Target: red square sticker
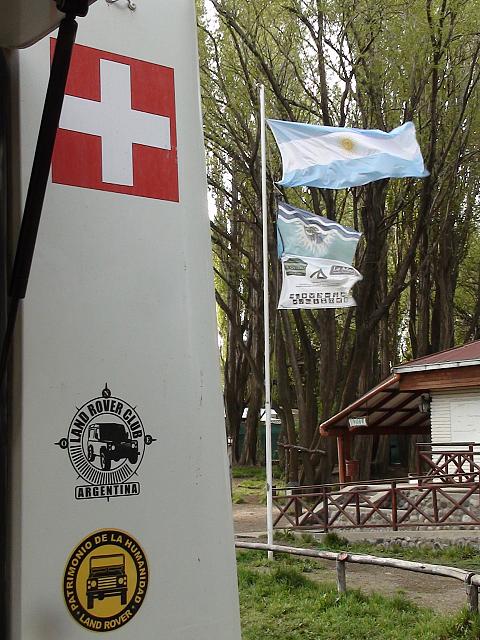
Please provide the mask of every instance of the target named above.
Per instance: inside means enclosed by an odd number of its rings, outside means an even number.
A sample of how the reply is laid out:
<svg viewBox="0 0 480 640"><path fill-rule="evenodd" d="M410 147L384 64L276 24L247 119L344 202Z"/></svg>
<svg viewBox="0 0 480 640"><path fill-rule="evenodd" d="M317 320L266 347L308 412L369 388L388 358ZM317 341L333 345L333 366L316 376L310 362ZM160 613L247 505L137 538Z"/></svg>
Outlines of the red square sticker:
<svg viewBox="0 0 480 640"><path fill-rule="evenodd" d="M178 182L174 70L167 67L75 44L66 90L66 94L52 161L52 179L54 183L179 202ZM54 51L56 41L51 38L51 56Z"/></svg>

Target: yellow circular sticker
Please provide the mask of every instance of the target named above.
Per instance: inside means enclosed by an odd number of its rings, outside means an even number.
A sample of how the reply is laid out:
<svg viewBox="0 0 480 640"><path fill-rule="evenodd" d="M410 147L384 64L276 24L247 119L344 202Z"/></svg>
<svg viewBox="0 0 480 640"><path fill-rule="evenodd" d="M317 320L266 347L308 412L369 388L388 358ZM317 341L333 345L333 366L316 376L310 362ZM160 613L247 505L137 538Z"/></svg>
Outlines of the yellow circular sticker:
<svg viewBox="0 0 480 640"><path fill-rule="evenodd" d="M148 584L148 569L146 557L138 542L131 536L123 531L112 529L107 529L93 532L79 544L69 557L64 576L64 596L69 611L75 620L87 629L98 632L112 631L123 626L137 613L143 602Z"/></svg>

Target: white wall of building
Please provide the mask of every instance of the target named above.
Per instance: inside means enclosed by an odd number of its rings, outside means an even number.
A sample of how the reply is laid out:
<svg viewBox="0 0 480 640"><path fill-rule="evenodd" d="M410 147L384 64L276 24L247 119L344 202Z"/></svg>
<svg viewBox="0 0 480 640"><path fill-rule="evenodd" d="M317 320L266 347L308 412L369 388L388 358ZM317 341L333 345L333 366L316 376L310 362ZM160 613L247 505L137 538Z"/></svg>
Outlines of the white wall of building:
<svg viewBox="0 0 480 640"><path fill-rule="evenodd" d="M480 442L480 389L474 388L464 388L466 389L431 391L431 432L432 442Z"/></svg>

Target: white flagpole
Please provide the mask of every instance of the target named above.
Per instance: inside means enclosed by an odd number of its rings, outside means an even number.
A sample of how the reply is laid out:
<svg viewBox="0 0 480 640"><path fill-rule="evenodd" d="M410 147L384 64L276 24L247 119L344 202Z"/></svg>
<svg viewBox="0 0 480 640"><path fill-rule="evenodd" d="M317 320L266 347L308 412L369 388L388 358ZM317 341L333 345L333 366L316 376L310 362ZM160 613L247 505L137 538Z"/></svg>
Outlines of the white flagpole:
<svg viewBox="0 0 480 640"><path fill-rule="evenodd" d="M265 386L265 444L266 466L267 498L267 538L269 546L273 544L272 481L271 410L270 363L269 309L268 249L268 227L267 204L266 163L265 103L265 89L263 83L260 87L260 115L261 137L261 174L263 245L263 275L264 293L263 297L264 317L264 339L265 343L264 352ZM273 560L273 552L268 550L268 558Z"/></svg>

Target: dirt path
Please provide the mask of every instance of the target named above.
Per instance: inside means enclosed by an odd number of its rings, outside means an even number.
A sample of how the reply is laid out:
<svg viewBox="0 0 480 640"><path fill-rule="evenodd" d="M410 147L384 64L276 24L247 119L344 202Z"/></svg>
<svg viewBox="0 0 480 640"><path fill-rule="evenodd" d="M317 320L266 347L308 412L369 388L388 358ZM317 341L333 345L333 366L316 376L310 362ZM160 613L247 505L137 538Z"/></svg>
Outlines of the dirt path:
<svg viewBox="0 0 480 640"><path fill-rule="evenodd" d="M252 504L233 504L234 528L236 534L258 532L258 533L266 531L266 508L264 505Z"/></svg>
<svg viewBox="0 0 480 640"><path fill-rule="evenodd" d="M388 596L394 595L400 592L418 605L431 608L440 613L455 612L462 608L466 603L465 589L462 583L451 579L420 574L400 570L364 565L357 565L347 564L347 587L360 589L365 592L370 593L376 592ZM314 575L317 580L337 580L333 562L319 561L324 570Z"/></svg>
<svg viewBox="0 0 480 640"><path fill-rule="evenodd" d="M384 595L394 595L402 591L411 600L419 605L432 608L440 613L455 612L466 604L465 588L459 581L398 570L364 565L357 565L347 564L347 586L351 588L357 588L369 593L375 592ZM233 506L235 531L237 535L259 533L265 532L266 524L265 506L254 504L237 504ZM311 574L312 578L322 581L336 581L335 567L332 562L324 561L319 561L319 571Z"/></svg>

